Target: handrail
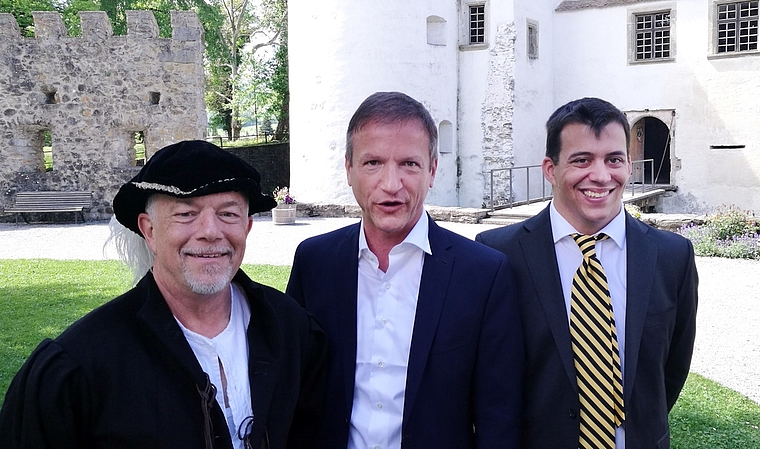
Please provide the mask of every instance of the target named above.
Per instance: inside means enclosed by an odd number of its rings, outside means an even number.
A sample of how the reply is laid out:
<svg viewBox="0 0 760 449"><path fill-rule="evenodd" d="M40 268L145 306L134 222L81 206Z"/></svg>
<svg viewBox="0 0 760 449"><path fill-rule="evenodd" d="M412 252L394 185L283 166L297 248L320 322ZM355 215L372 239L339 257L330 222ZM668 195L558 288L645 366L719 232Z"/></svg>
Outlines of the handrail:
<svg viewBox="0 0 760 449"><path fill-rule="evenodd" d="M500 172L507 171L509 182L508 200L505 206L511 208L516 205L529 204L534 202L543 201L552 198L552 193L546 194L546 186L547 182L541 172L541 195L531 199L530 190L530 169L540 169L542 165L539 164L535 165L527 165L511 167L499 168L489 170L490 176L490 192L489 207L492 212L497 207L503 206L494 203L494 189L495 173ZM632 169L632 176L629 177L626 189L630 188L630 192L632 196L636 193L636 184L641 184L642 193L646 191L645 177L646 165L650 164L651 179L649 184L653 190L655 184L654 165L654 159L645 159L641 160L631 161ZM515 200L514 189L514 174L524 169L526 182L525 189L525 200ZM642 177L638 183L633 175L640 164L641 168Z"/></svg>
<svg viewBox="0 0 760 449"><path fill-rule="evenodd" d="M650 163L650 170L651 175L650 180L650 185L653 190L655 183L654 165L654 159L645 159L641 160L631 161L632 169L632 173L628 180L628 185L630 189L631 196L635 196L636 184L640 184L642 193L644 193L646 188L645 178L646 164ZM634 177L633 174L636 173L636 167L641 164L641 170L642 178L639 183Z"/></svg>
<svg viewBox="0 0 760 449"><path fill-rule="evenodd" d="M489 206L491 211L495 210L494 197L494 174L497 172L508 171L509 187L507 205L511 208L516 205L527 204L539 201L543 201L551 197L551 195L547 196L546 191L546 181L541 173L541 197L531 198L530 191L530 169L541 169L541 164L536 165L529 165L501 168L493 169L489 170L490 174L490 193ZM514 197L514 172L519 170L525 170L526 186L526 199L521 201L516 201Z"/></svg>

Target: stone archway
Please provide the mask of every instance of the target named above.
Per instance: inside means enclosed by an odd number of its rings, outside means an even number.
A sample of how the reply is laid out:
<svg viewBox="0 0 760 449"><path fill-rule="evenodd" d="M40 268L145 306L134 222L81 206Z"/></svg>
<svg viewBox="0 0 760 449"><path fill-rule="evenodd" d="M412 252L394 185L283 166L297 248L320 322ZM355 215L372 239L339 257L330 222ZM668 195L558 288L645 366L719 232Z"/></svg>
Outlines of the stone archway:
<svg viewBox="0 0 760 449"><path fill-rule="evenodd" d="M651 163L634 165L631 180L636 183L651 183L654 176L654 184L670 184L672 176L672 129L674 122L674 110L652 112L648 111L637 114L627 113L631 125L630 148L630 156L632 161L649 159L653 161L653 168Z"/></svg>

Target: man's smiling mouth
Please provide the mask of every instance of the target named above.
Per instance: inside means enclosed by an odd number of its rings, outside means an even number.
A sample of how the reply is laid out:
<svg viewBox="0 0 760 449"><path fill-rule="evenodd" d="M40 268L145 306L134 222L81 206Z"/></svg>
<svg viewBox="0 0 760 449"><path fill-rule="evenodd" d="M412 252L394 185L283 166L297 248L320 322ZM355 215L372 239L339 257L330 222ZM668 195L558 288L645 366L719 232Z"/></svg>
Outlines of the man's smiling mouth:
<svg viewBox="0 0 760 449"><path fill-rule="evenodd" d="M609 195L611 191L607 190L607 191L600 192L586 191L582 191L582 193L586 196L590 198L601 198L605 197Z"/></svg>

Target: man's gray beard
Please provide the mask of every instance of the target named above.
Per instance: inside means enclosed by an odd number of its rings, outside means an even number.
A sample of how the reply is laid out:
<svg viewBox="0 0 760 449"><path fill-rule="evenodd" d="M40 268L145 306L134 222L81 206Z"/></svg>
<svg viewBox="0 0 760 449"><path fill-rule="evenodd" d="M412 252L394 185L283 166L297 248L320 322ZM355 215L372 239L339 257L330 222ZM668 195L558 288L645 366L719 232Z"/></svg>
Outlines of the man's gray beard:
<svg viewBox="0 0 760 449"><path fill-rule="evenodd" d="M193 277L193 275L183 263L182 270L182 274L187 284L193 293L204 295L209 295L218 293L225 289L229 284L233 276L233 267L229 264L224 273L219 269L212 267L207 267L203 274L212 275L212 281L202 281Z"/></svg>

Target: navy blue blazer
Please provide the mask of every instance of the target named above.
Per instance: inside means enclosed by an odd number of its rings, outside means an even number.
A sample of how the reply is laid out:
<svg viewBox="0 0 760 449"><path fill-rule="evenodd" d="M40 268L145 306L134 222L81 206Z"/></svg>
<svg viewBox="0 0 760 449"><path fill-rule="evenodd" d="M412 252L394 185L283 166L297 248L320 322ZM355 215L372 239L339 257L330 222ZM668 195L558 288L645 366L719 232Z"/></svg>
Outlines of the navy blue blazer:
<svg viewBox="0 0 760 449"><path fill-rule="evenodd" d="M624 385L626 447L640 449L669 447L668 413L676 401L688 374L695 336L698 281L693 249L690 241L674 233L655 229L626 214L627 270L625 362ZM515 277L521 306L526 353L522 448L577 449L579 434L579 402L568 320L552 236L548 206L538 215L522 223L483 232L475 239L506 254Z"/></svg>
<svg viewBox="0 0 760 449"><path fill-rule="evenodd" d="M513 293L513 282L505 255L442 228L429 219L429 239L432 255L425 255L407 372L402 428L402 449L518 448L520 436L519 428L522 388L523 346L518 303ZM359 223L302 242L296 252L287 292L317 317L328 336L328 389L325 407L324 448L343 449L347 446L354 390L357 337L357 295Z"/></svg>

